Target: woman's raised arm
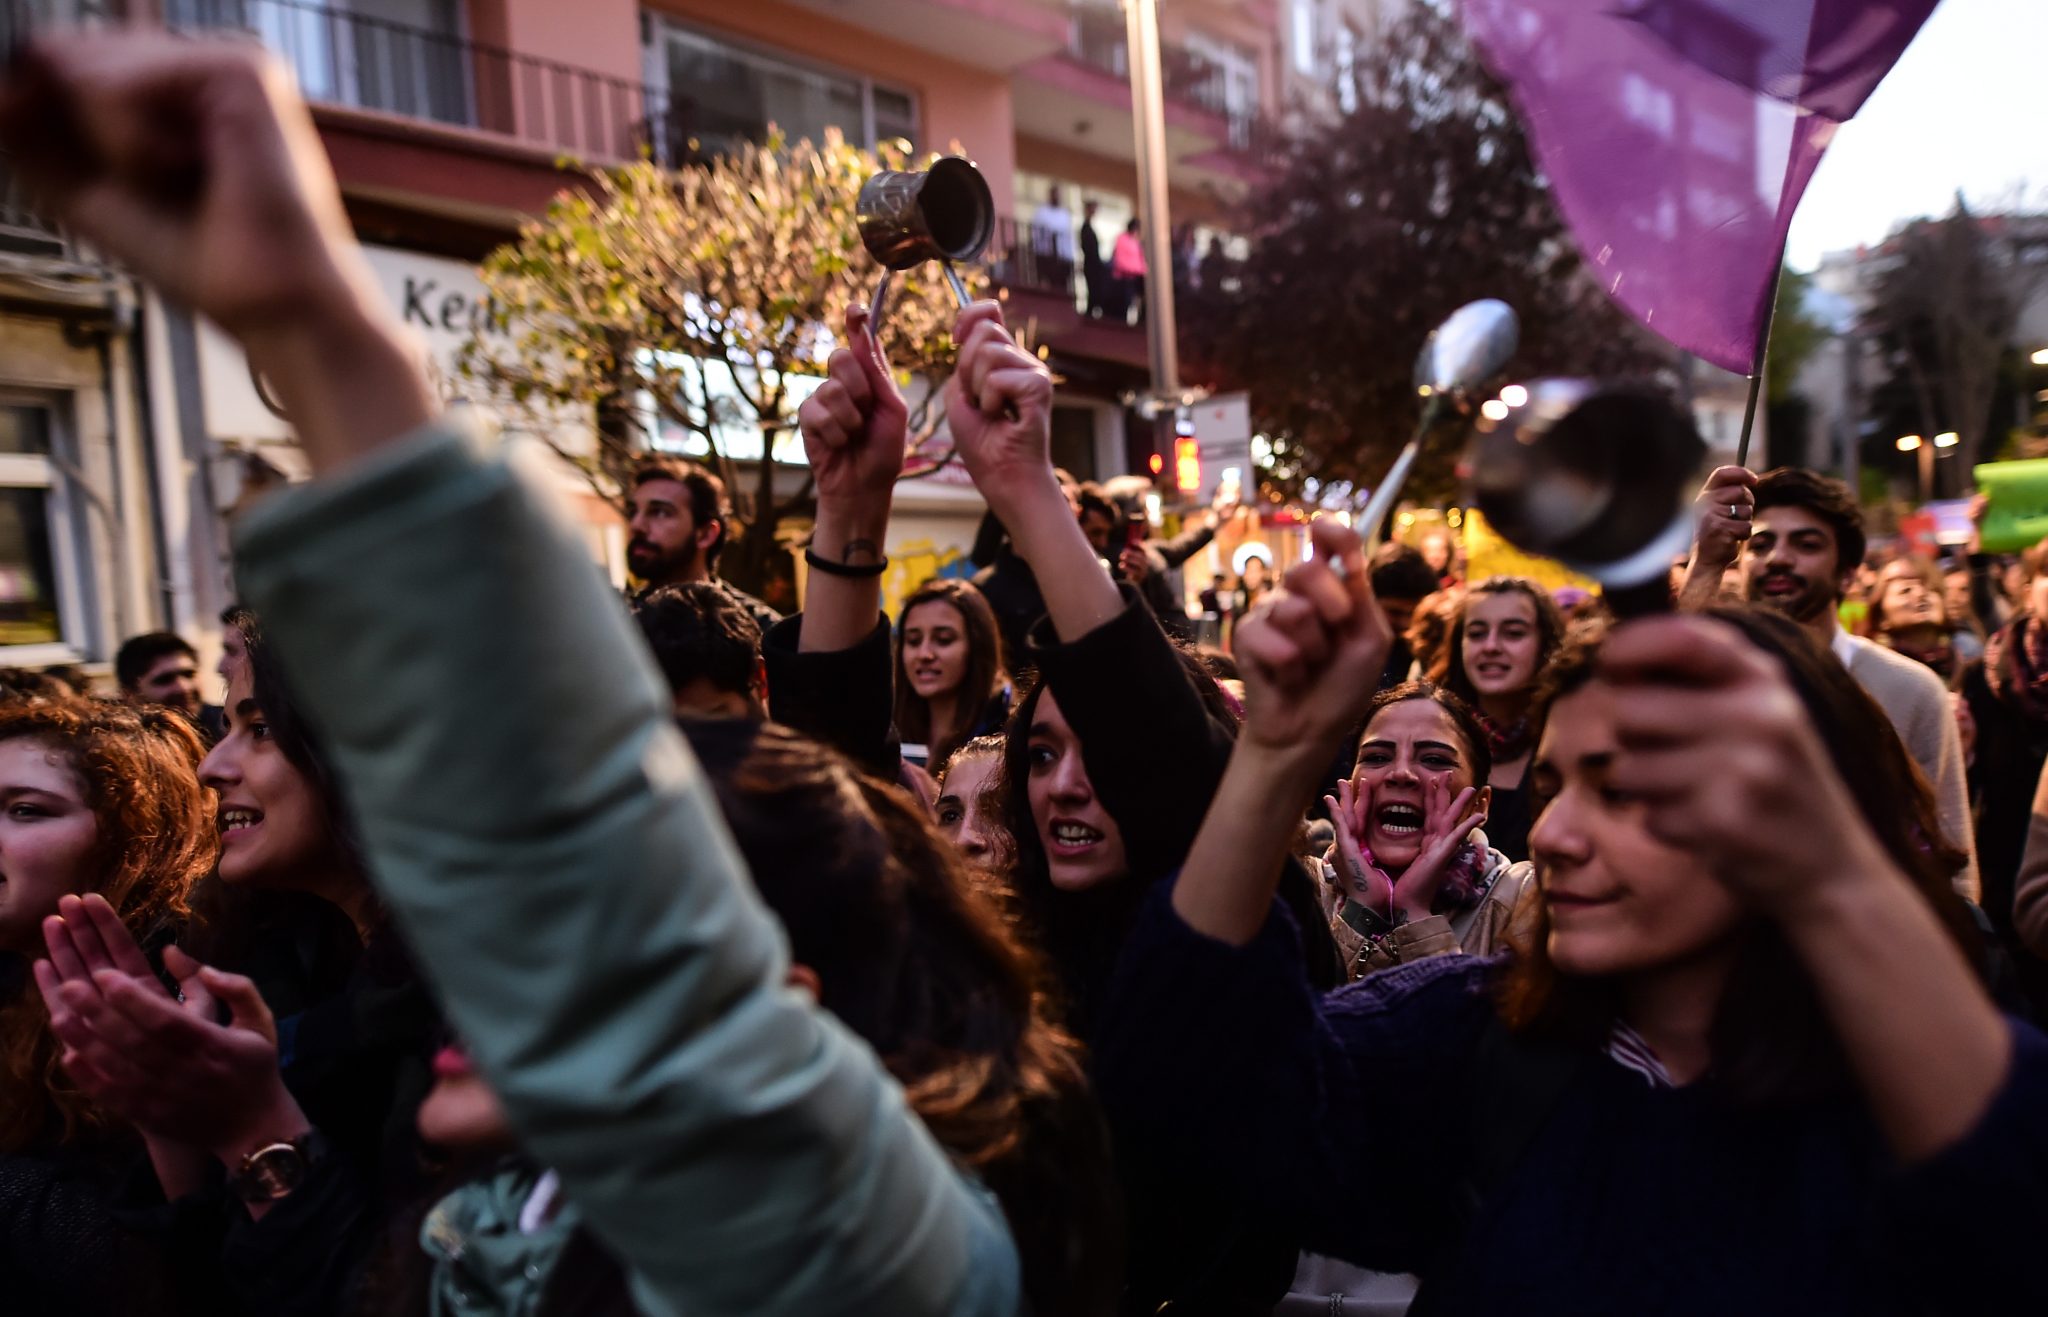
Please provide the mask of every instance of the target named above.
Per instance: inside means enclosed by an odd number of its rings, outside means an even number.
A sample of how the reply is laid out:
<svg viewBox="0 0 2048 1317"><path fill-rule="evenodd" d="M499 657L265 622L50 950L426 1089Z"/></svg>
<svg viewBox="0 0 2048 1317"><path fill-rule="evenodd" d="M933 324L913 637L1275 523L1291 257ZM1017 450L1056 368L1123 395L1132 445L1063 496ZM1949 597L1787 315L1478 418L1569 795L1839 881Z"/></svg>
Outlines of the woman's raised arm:
<svg viewBox="0 0 2048 1317"><path fill-rule="evenodd" d="M556 1170L598 1234L627 1262L652 1309L700 1314L1013 1314L1018 1260L998 1209L958 1174L865 1046L784 984L789 962L780 929L754 894L697 765L672 724L661 682L564 516L482 438L431 424L432 398L389 313L360 279L361 266L310 122L281 71L251 48L152 36L64 37L27 56L0 92L0 130L68 223L244 342L292 413L323 480L257 508L237 530L239 583L265 623L346 785L376 881L531 1154Z"/></svg>

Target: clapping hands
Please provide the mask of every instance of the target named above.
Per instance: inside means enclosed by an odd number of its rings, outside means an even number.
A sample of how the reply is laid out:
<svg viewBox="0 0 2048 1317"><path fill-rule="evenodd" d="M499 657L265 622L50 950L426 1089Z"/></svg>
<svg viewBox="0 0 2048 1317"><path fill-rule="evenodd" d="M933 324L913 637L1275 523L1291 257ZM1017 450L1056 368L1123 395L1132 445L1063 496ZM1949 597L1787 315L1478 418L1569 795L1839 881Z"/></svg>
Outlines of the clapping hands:
<svg viewBox="0 0 2048 1317"><path fill-rule="evenodd" d="M164 963L181 990L177 998L161 983L112 906L98 895L62 898L58 914L43 922L49 958L35 963L34 977L47 1007L65 1071L94 1102L154 1138L207 1150L232 1163L255 1140L299 1134L307 1124L279 1077L276 1023L251 980L203 965L174 946L165 951Z"/></svg>

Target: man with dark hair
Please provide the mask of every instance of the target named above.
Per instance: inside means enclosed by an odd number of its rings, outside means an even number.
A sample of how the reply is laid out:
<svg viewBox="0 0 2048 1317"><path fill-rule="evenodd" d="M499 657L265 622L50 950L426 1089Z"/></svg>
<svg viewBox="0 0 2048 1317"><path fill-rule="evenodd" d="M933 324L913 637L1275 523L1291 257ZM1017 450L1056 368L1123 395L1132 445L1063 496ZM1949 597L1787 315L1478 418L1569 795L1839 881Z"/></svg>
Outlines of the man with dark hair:
<svg viewBox="0 0 2048 1317"><path fill-rule="evenodd" d="M737 599L712 581L652 588L635 601L634 617L670 687L676 713L686 716L764 718L766 708L766 684L761 649L762 633L751 614Z"/></svg>
<svg viewBox="0 0 2048 1317"><path fill-rule="evenodd" d="M1076 492L1077 518L1088 540L1099 556L1114 561L1121 548L1112 542L1123 520L1119 509L1098 484L1088 482L1079 486Z"/></svg>
<svg viewBox="0 0 2048 1317"><path fill-rule="evenodd" d="M201 692L197 651L179 635L169 632L151 632L132 637L121 645L115 657L115 674L125 702L138 705L159 705L176 710L212 736L219 723L219 707L205 704Z"/></svg>
<svg viewBox="0 0 2048 1317"><path fill-rule="evenodd" d="M627 550L629 568L644 592L664 586L710 581L744 606L763 630L780 620L780 614L716 576L715 568L734 517L722 482L699 464L667 455L645 459L633 472L626 512L630 537Z"/></svg>
<svg viewBox="0 0 2048 1317"><path fill-rule="evenodd" d="M1739 563L1746 599L1784 613L1803 625L1834 654L1889 717L1898 735L1934 788L1947 840L1969 853L1969 861L1956 880L1957 890L1977 900L1979 884L1961 738L1945 686L1927 666L1849 633L1839 623L1838 608L1863 559L1867 544L1860 506L1845 483L1809 470L1783 467L1758 476L1740 467L1724 467L1711 474L1699 501L1693 563L1680 601L1695 608L1712 603L1726 569Z"/></svg>
<svg viewBox="0 0 2048 1317"><path fill-rule="evenodd" d="M1422 600L1439 590L1439 577L1421 551L1406 544L1388 543L1373 553L1369 571L1372 588L1393 632L1393 641L1380 683L1383 690L1406 681L1413 662L1413 653L1405 637L1416 610Z"/></svg>

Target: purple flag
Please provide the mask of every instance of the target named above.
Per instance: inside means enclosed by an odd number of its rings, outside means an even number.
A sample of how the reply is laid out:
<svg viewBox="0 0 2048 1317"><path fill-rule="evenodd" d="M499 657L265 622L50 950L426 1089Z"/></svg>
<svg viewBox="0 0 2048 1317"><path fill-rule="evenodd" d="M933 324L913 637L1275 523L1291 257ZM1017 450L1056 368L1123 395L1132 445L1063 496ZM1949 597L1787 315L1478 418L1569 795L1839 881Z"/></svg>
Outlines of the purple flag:
<svg viewBox="0 0 2048 1317"><path fill-rule="evenodd" d="M1636 319L1680 347L1738 374L1751 372L1792 213L1834 132L1858 110L1934 9L1937 0L1462 0L1467 29L1516 102L1538 161L1596 278Z"/></svg>

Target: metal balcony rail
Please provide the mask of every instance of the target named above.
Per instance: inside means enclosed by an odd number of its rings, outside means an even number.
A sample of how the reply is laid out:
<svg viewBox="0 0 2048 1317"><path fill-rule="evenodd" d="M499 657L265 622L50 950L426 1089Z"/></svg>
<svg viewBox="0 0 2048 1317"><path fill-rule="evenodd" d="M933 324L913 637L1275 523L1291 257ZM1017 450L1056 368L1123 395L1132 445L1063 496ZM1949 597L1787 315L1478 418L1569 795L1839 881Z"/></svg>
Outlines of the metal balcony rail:
<svg viewBox="0 0 2048 1317"><path fill-rule="evenodd" d="M239 30L253 34L293 68L304 94L311 100L503 135L529 144L588 159L617 162L639 154L650 122L663 116L639 83L464 38L457 33L397 22L301 0L167 0L165 24L179 31Z"/></svg>
<svg viewBox="0 0 2048 1317"><path fill-rule="evenodd" d="M50 223L30 208L26 194L13 172L0 160L0 250L49 255L65 255L70 248L64 236Z"/></svg>
<svg viewBox="0 0 2048 1317"><path fill-rule="evenodd" d="M1258 109L1231 103L1226 69L1181 46L1161 45L1161 86L1165 97L1226 120L1228 143L1235 149L1249 151L1259 148L1268 130ZM1075 10L1070 54L1079 61L1125 80L1130 71L1126 24L1118 10L1081 6Z"/></svg>
<svg viewBox="0 0 2048 1317"><path fill-rule="evenodd" d="M1074 298L1078 271L1078 250L1074 235L1067 235L1067 255L1061 252L1060 236L1052 229L999 216L988 254L989 275L999 286Z"/></svg>

